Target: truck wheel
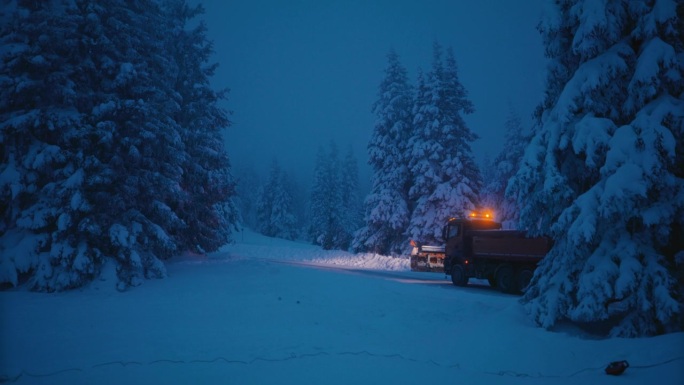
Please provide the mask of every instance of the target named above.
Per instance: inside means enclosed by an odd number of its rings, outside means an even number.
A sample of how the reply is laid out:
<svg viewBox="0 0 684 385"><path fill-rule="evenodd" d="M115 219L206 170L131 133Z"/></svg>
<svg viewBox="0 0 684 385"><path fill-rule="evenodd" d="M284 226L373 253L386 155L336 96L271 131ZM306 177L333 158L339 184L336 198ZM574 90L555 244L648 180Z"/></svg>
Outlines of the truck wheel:
<svg viewBox="0 0 684 385"><path fill-rule="evenodd" d="M466 286L468 282L468 278L466 275L465 270L462 265L458 264L457 264L452 267L451 274L452 283L457 286Z"/></svg>
<svg viewBox="0 0 684 385"><path fill-rule="evenodd" d="M501 292L508 293L512 293L516 291L516 287L514 277L514 273L513 268L509 265L501 265L497 270L495 275L496 281L497 286Z"/></svg>
<svg viewBox="0 0 684 385"><path fill-rule="evenodd" d="M527 268L523 268L518 272L517 277L517 281L519 290L523 292L526 290L533 276L533 272L531 269Z"/></svg>

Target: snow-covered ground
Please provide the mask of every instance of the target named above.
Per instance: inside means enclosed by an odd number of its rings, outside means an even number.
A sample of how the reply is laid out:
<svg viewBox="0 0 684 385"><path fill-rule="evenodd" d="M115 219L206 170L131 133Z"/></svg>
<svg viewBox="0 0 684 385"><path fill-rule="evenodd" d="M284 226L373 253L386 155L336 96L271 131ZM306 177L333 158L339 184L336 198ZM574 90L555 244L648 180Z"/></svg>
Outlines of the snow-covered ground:
<svg viewBox="0 0 684 385"><path fill-rule="evenodd" d="M639 339L595 339L569 327L551 332L533 326L522 311L516 296L500 294L483 284L454 288L441 274L409 272L406 259L325 251L311 245L268 238L249 232L236 235L237 243L207 257L188 255L168 262L169 278L150 281L126 292L116 292L113 279L102 279L81 290L43 295L19 290L0 292L0 382L23 384L431 384L435 383L466 384L684 384L684 333ZM609 377L602 371L610 361L627 360L631 366L621 377Z"/></svg>

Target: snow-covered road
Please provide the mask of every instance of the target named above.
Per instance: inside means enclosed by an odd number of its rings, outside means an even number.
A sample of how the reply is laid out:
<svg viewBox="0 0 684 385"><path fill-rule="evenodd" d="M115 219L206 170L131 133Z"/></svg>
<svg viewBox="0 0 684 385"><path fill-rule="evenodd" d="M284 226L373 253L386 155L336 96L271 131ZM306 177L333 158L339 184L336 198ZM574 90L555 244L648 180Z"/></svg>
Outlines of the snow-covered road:
<svg viewBox="0 0 684 385"><path fill-rule="evenodd" d="M120 294L111 281L99 281L82 290L48 295L18 291L0 292L0 382L25 384L422 384L440 382L462 384L645 384L657 379L659 384L684 384L684 333L641 339L591 339L570 328L552 333L532 326L514 297L483 287L454 288L439 274L413 273L401 268L391 271L365 271L358 260L341 268L339 261L353 257L339 252L328 260L339 263L322 268L327 253L309 245L255 238L252 243L237 243L212 256L180 258L168 264L169 278L145 282L142 286ZM633 366L620 378L606 376L602 371L607 362L626 359Z"/></svg>

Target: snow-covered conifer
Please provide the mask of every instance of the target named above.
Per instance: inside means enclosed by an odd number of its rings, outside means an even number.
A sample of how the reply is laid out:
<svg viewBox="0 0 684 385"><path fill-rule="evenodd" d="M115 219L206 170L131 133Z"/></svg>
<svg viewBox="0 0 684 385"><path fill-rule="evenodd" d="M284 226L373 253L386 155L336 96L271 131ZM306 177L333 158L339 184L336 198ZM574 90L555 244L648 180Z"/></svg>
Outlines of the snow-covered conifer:
<svg viewBox="0 0 684 385"><path fill-rule="evenodd" d="M556 13L539 25L549 61L545 99L538 109L534 136L526 151L522 166L509 187L516 192L521 209L521 224L535 234L550 234L555 240L554 247L540 265L524 298L525 307L537 323L548 328L561 319L592 323L598 321L611 325L610 334L622 336L650 335L683 328L681 287L682 265L674 257L684 249L682 227L684 215L684 162L682 157L684 130L684 49L681 26L682 4L675 1L567 0L556 3Z"/></svg>
<svg viewBox="0 0 684 385"><path fill-rule="evenodd" d="M298 220L294 212L294 202L291 179L288 173L283 171L280 176L280 180L274 195L273 206L271 217L271 221L275 229L275 236L280 238L292 240L296 239L298 232L297 224Z"/></svg>
<svg viewBox="0 0 684 385"><path fill-rule="evenodd" d="M497 169L493 159L489 155L485 155L481 161L479 167L483 182L483 186L480 195L480 205L484 208L489 208L496 209L498 206L498 201L497 194L493 191L498 184L496 180Z"/></svg>
<svg viewBox="0 0 684 385"><path fill-rule="evenodd" d="M236 196L234 200L240 212L240 216L244 225L253 229L257 229L256 208L258 194L254 193L259 191L261 184L259 176L251 166L235 167L236 189Z"/></svg>
<svg viewBox="0 0 684 385"><path fill-rule="evenodd" d="M232 228L240 219L232 199L235 194L235 185L230 170L230 163L224 147L221 131L230 125L226 111L217 104L225 98L227 91L214 91L210 86L210 80L218 64L210 63L212 51L211 44L206 35L206 25L202 22L189 30L189 24L205 11L199 6L189 7L185 0L173 0L166 3L166 11L172 23L167 41L168 51L172 53L177 68L174 89L181 98L174 119L181 128L182 139L187 155L183 160L183 171L180 183L182 188L181 205L177 210L179 218L185 222L187 231L178 232L179 246L182 250L205 251L214 251L229 241Z"/></svg>
<svg viewBox="0 0 684 385"><path fill-rule="evenodd" d="M93 106L87 121L93 129L89 132L93 140L84 150L88 158L96 165L89 176L86 197L97 208L90 219L96 224L86 234L92 246L115 259L121 288L138 284L145 278L166 276L165 267L161 261L180 251L175 235L187 229L187 223L178 216L178 206L182 200L182 188L180 182L183 172L183 165L188 156L182 137L181 126L173 119L179 108L179 97L174 88L174 76L178 71L174 60L166 49L172 24L157 2L132 3L116 0L80 3L78 11L84 14L85 60L92 62L91 102Z"/></svg>
<svg viewBox="0 0 684 385"><path fill-rule="evenodd" d="M335 248L343 250L348 250L352 241L355 232L359 229L361 222L361 210L358 193L358 170L357 161L350 146L345 156L340 165L339 183L340 199L341 232L336 243Z"/></svg>
<svg viewBox="0 0 684 385"><path fill-rule="evenodd" d="M0 80L0 208L0 284L15 286L27 278L32 288L43 290L59 290L81 285L93 277L101 260L101 253L91 248L78 234L92 209L92 205L85 196L89 160L81 147L83 143L88 143L86 113L79 108L89 102L83 94L83 85L74 80L82 73L80 67L88 66L79 54L81 42L76 32L83 19L72 7L64 6L56 0L21 4L10 2L3 5L8 13L0 29Z"/></svg>
<svg viewBox="0 0 684 385"><path fill-rule="evenodd" d="M271 225L271 214L274 197L274 189L280 177L280 167L276 160L274 159L271 165L268 178L265 184L259 187L257 194L255 211L256 210L256 230L265 235L269 236L273 236L274 232Z"/></svg>
<svg viewBox="0 0 684 385"><path fill-rule="evenodd" d="M418 94L414 108L414 126L413 135L410 141L410 156L409 167L414 181L409 193L414 206L407 233L410 238L422 242L434 243L440 241L442 226L449 217L461 214L476 207L482 182L478 169L473 157L470 145L478 136L466 125L462 115L474 112L473 105L467 97L467 92L459 81L455 59L450 49L447 54L446 61L443 63L441 46L435 42L432 68L425 79L419 78Z"/></svg>
<svg viewBox="0 0 684 385"><path fill-rule="evenodd" d="M263 234L269 236L287 239L295 239L297 232L296 226L297 220L292 211L293 201L292 193L288 187L289 185L287 174L282 171L278 162L274 159L271 166L268 181L259 190L256 206L257 224L257 229Z"/></svg>
<svg viewBox="0 0 684 385"><path fill-rule="evenodd" d="M207 93L207 72L199 67L205 63L208 44L201 33L182 32L190 11L183 16L170 12L166 2L76 1L13 2L11 22L2 26L3 50L0 89L2 96L0 188L2 207L0 282L18 285L20 275L28 278L31 289L53 291L79 286L96 276L106 260L113 260L122 289L140 283L143 278L165 276L162 260L184 249L211 250L227 240L226 226L237 218L227 199L231 194L231 184L217 129L226 125L225 114L217 108L215 95ZM197 191L186 189L194 165L204 169L211 177L197 176ZM183 52L196 60L180 61Z"/></svg>
<svg viewBox="0 0 684 385"><path fill-rule="evenodd" d="M492 167L492 175L484 179L485 185L483 193L483 199L487 201L486 206L491 206L496 212L497 220L501 222L505 228L517 228L518 216L517 202L513 196L514 192L507 196L506 191L509 180L515 175L519 168L526 147L529 142L529 135L524 130L520 117L515 111L511 110L509 113L505 123L505 136L504 147L493 161Z"/></svg>
<svg viewBox="0 0 684 385"><path fill-rule="evenodd" d="M325 249L334 249L338 243L339 236L342 232L341 195L338 184L339 180L339 159L337 146L331 142L329 153L321 147L318 152L314 173L314 177L310 201L310 207L311 219L309 227L309 235L313 243L321 246Z"/></svg>
<svg viewBox="0 0 684 385"><path fill-rule="evenodd" d="M371 192L365 199L364 225L355 235L352 246L355 251L370 251L383 254L399 253L408 246L405 235L410 216L410 209L408 201L408 191L411 181L408 166L408 142L412 132L412 112L413 96L406 69L402 66L396 52L392 50L387 56L388 62L383 79L378 90L378 98L373 107L376 119L373 135L368 145L369 163L373 171Z"/></svg>

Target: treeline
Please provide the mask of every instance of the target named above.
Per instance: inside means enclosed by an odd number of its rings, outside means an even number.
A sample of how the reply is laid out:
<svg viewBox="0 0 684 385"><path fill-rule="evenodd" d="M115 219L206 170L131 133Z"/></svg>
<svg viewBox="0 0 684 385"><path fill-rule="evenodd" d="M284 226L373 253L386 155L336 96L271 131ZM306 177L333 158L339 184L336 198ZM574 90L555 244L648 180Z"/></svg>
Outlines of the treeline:
<svg viewBox="0 0 684 385"><path fill-rule="evenodd" d="M502 219L511 221L517 213L513 204L503 196L507 180L517 168L519 160L514 157L520 154L525 139L520 121L513 112L507 126L509 146L496 158L497 166L487 184L483 184L480 170L472 155L471 144L478 137L465 123L463 116L475 110L459 80L456 61L450 49L445 54L439 44L435 43L431 70L427 74L420 73L415 87L411 85L395 51L390 52L384 78L379 87L378 98L372 109L377 117L373 134L368 145L369 162L373 170L371 191L360 204L357 164L350 149L344 159L339 159L337 147L332 143L328 151L321 147L316 161L312 186L301 189L275 160L266 181L260 182L253 169L239 172L238 197L242 215L246 225L266 235L288 239L307 240L324 248L388 254L403 254L409 249L409 238L424 242L439 242L442 226L448 218L486 203L496 209L502 208ZM513 152L509 150L513 142L519 149Z"/></svg>
<svg viewBox="0 0 684 385"><path fill-rule="evenodd" d="M293 240L306 240L327 249L348 250L354 233L359 228L361 221L361 211L357 160L350 147L342 158L336 144L332 141L329 146L319 148L312 175L311 186L302 187L292 174L282 169L277 159L273 159L266 180L260 180L258 172L251 168L237 169L238 191L236 202L241 212L245 225L267 236Z"/></svg>
<svg viewBox="0 0 684 385"><path fill-rule="evenodd" d="M429 243L440 242L442 225L450 217L478 207L483 183L479 169L472 154L471 144L477 137L464 120L463 116L474 112L474 107L459 79L456 62L452 49L444 54L441 45L434 43L431 71L425 73L419 71L416 87L411 84L396 52L390 51L384 78L379 87L377 101L372 108L377 118L373 135L368 146L369 162L373 171L371 192L365 199L364 226L357 232L353 242L354 250L390 254L399 254L407 250L409 239Z"/></svg>

